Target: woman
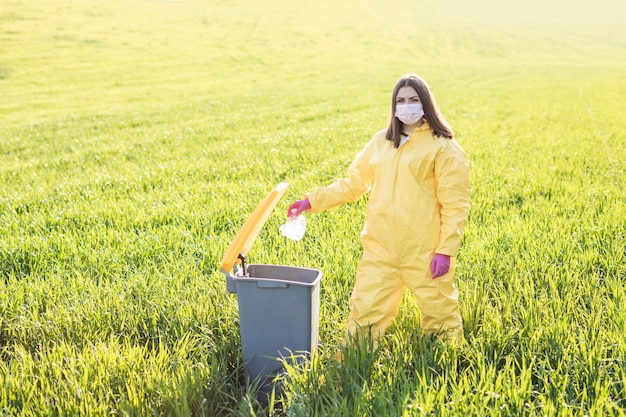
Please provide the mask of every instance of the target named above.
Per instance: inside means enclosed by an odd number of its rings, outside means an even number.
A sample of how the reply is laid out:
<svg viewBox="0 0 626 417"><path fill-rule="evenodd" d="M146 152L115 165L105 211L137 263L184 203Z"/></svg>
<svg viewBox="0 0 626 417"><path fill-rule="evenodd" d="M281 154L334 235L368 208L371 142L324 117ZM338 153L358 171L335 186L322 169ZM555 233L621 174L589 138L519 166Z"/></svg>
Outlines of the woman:
<svg viewBox="0 0 626 417"><path fill-rule="evenodd" d="M393 90L391 106L391 118L388 128L375 134L358 155L348 169L348 178L337 180L328 186L306 194L305 199L294 202L289 208L288 216L299 215L302 211L321 212L347 202L355 201L368 191L370 192L365 223L361 236L363 254L358 266L351 301L352 308L347 325L348 335L356 338L372 334L375 346L397 315L405 286L413 293L421 310L422 328L429 333L445 332L449 339L462 340L463 326L458 305L458 292L454 284L455 257L459 249L464 222L469 213L469 168L464 151L454 137L453 132L441 114L426 82L414 73L400 77Z"/></svg>

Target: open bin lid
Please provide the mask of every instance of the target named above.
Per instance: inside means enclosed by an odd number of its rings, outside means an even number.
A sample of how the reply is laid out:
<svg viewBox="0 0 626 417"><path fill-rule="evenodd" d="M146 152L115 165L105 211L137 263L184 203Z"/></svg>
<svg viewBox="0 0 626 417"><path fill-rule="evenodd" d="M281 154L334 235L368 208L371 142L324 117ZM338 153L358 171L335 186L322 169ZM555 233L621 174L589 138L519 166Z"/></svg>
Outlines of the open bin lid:
<svg viewBox="0 0 626 417"><path fill-rule="evenodd" d="M278 202L290 184L286 182L281 182L262 200L241 228L229 247L220 263L221 270L226 274L230 274L235 264L240 262L239 257L240 254L247 255L265 223Z"/></svg>

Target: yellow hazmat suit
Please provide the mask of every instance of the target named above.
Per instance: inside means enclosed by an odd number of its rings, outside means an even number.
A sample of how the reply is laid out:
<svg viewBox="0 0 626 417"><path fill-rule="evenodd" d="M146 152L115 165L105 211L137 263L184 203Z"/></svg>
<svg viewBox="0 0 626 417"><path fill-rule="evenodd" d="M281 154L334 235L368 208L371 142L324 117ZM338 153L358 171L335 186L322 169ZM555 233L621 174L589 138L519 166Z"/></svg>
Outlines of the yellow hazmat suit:
<svg viewBox="0 0 626 417"><path fill-rule="evenodd" d="M405 286L414 294L421 310L423 330L430 332L446 330L451 339L463 339L463 327L458 305L458 292L454 283L455 257L459 249L464 222L469 213L469 168L464 151L456 140L433 136L429 124L425 123L413 131L408 140L396 149L392 141L385 139L385 130L375 134L349 167L348 178L337 180L330 185L307 194L313 212L320 212L347 202L355 201L370 191L365 225L361 235L363 254L357 269L356 280L351 299L352 309L347 325L347 331L353 338L370 332L375 341L384 334L397 314ZM447 274L433 280L430 265L435 253L451 256L451 265Z"/></svg>

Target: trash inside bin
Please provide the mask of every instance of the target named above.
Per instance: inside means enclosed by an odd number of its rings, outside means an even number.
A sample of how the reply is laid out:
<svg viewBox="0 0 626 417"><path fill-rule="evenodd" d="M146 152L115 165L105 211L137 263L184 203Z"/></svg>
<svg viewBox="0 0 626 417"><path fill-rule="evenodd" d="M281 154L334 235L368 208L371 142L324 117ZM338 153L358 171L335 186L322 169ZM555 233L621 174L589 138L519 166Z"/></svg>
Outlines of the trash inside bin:
<svg viewBox="0 0 626 417"><path fill-rule="evenodd" d="M256 237L288 185L282 182L258 205L255 211L241 229L222 260L221 269L226 276L228 292L237 293L240 322L240 330L244 368L249 381L259 381L260 398L271 393L274 377L283 370L282 360L288 360L292 357L305 358L315 350L318 342L319 304L319 286L322 275L321 271L304 267L257 264L246 265L246 257ZM241 268L234 266L237 262L241 263Z"/></svg>

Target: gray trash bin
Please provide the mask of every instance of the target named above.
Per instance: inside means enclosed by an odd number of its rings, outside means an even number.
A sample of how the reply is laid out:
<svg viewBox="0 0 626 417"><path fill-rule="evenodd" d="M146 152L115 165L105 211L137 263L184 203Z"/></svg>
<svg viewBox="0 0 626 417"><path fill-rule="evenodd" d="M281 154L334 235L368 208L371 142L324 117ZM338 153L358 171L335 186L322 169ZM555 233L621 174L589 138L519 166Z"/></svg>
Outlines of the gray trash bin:
<svg viewBox="0 0 626 417"><path fill-rule="evenodd" d="M260 391L267 394L271 391L273 378L284 369L281 359L289 360L293 357L303 358L315 350L318 342L319 304L319 286L322 274L319 270L287 266L252 264L247 266L247 276L234 276L238 301L243 362L248 378L260 381Z"/></svg>
<svg viewBox="0 0 626 417"><path fill-rule="evenodd" d="M305 358L315 350L318 342L319 302L320 281L323 273L318 270L293 266L254 264L246 265L246 256L259 232L288 185L282 182L260 203L236 236L221 262L221 270L226 276L227 288L229 292L238 294L238 302L243 362L246 375L249 380L259 382L259 399L266 400L271 392L275 376L283 370L282 360L289 361L291 357ZM236 262L241 262L242 268L235 267Z"/></svg>

